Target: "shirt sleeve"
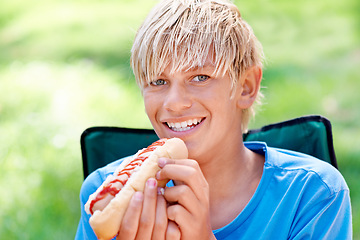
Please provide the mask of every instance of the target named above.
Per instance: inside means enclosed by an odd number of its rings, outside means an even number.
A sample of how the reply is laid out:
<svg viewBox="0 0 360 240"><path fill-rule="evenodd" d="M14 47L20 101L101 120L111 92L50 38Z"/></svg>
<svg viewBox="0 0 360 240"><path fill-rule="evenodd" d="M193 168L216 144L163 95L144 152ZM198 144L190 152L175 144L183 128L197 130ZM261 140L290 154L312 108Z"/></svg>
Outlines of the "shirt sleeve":
<svg viewBox="0 0 360 240"><path fill-rule="evenodd" d="M309 206L299 218L295 219L296 223L289 239L297 240L300 239L326 239L330 240L334 239L352 239L352 222L350 198L348 189L345 189L331 195L325 199L312 206Z"/></svg>
<svg viewBox="0 0 360 240"><path fill-rule="evenodd" d="M113 174L116 169L126 157L115 161L102 168L100 168L90 174L84 181L80 190L80 203L81 215L77 230L76 237L75 235L75 240L98 240L92 228L89 223L89 220L91 216L90 214L87 214L84 208L85 203L88 201L89 196L97 190L105 180L107 176Z"/></svg>
<svg viewBox="0 0 360 240"><path fill-rule="evenodd" d="M104 180L103 179L98 171L95 171L89 175L83 183L80 192L80 203L81 215L75 238L75 240L93 240L91 239L97 240L97 238L89 223L89 219L91 215L86 213L84 206L88 199L91 194L96 191L99 186L101 185Z"/></svg>

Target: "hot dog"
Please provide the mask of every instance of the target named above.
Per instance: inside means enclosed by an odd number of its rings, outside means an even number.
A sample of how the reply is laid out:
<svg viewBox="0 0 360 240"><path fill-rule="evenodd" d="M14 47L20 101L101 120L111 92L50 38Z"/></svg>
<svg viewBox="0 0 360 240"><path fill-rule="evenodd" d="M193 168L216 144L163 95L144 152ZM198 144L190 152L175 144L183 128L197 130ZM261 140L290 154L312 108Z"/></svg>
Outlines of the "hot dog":
<svg viewBox="0 0 360 240"><path fill-rule="evenodd" d="M148 147L138 151L134 156L123 161L112 175L108 176L101 186L91 195L85 205L85 209L88 214L92 214L89 221L91 226L98 238L102 240L111 239L117 235L124 214L133 195L137 191L143 191L147 180L155 175L160 169L158 166L158 158L163 157L178 159L188 158L188 151L185 144L181 139L177 138L166 139L164 138L155 142ZM168 181L157 182L159 187L164 187Z"/></svg>

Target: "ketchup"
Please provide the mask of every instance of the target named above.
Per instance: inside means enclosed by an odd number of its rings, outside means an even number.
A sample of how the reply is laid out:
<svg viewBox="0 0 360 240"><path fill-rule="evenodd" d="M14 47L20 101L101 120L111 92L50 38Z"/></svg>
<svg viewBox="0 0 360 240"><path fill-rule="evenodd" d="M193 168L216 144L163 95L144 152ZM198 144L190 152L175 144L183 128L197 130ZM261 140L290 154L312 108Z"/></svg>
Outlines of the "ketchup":
<svg viewBox="0 0 360 240"><path fill-rule="evenodd" d="M115 197L120 191L121 189L126 183L136 167L140 167L144 161L149 157L147 156L141 156L145 153L153 151L158 147L164 145L167 139L160 139L149 146L138 154L139 155L135 158L128 164L118 173L115 176L119 177L111 181L106 185L104 185L102 189L92 201L91 200L90 207L90 211L92 215L94 213L92 209L96 202L97 202L103 199L108 195L106 194L110 194ZM122 184L122 187L119 189L112 184L118 182ZM127 176L125 177L121 177L125 175ZM119 180L123 178L125 180Z"/></svg>

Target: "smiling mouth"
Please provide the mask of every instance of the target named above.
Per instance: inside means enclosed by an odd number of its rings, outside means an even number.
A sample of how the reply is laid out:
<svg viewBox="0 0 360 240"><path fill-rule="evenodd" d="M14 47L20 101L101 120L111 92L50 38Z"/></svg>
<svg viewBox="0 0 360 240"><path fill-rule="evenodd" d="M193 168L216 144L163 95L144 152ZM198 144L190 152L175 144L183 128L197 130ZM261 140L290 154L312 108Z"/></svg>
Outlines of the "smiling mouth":
<svg viewBox="0 0 360 240"><path fill-rule="evenodd" d="M167 126L172 130L176 132L181 132L189 130L193 128L199 124L204 120L200 118L196 119L193 119L181 122L166 122Z"/></svg>

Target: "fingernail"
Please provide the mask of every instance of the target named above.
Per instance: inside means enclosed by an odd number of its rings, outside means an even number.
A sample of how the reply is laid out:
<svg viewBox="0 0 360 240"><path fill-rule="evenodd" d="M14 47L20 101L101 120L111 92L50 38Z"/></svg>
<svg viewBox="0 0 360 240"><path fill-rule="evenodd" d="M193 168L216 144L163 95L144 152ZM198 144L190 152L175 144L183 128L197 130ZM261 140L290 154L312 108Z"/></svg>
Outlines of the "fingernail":
<svg viewBox="0 0 360 240"><path fill-rule="evenodd" d="M158 171L155 176L156 179L160 180L160 171Z"/></svg>
<svg viewBox="0 0 360 240"><path fill-rule="evenodd" d="M158 161L158 166L161 168L165 166L166 164L166 159L164 158L159 158Z"/></svg>
<svg viewBox="0 0 360 240"><path fill-rule="evenodd" d="M154 188L156 186L157 182L154 178L151 178L147 180L147 186L151 188Z"/></svg>
<svg viewBox="0 0 360 240"><path fill-rule="evenodd" d="M158 187L157 190L157 194L160 195L164 195L164 193L165 189L161 187Z"/></svg>

